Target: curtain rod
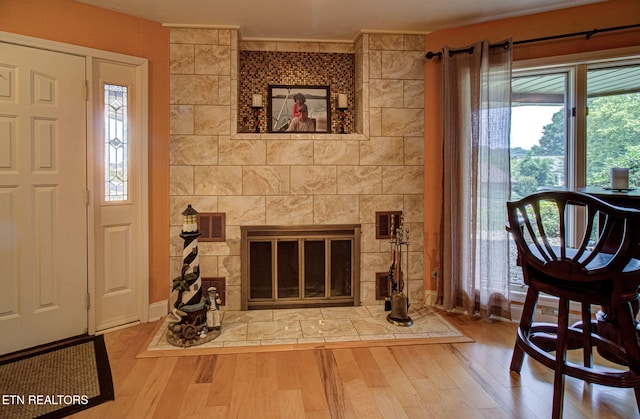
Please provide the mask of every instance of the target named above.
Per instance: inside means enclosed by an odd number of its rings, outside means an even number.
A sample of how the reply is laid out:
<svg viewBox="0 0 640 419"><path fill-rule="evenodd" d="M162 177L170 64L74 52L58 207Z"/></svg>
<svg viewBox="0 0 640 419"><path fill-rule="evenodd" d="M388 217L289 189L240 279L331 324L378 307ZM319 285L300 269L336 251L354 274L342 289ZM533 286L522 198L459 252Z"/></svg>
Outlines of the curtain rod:
<svg viewBox="0 0 640 419"><path fill-rule="evenodd" d="M564 38L580 36L585 36L585 39L589 40L594 35L599 33L615 31L640 27L640 24L633 24L631 25L613 27L601 29L595 29L588 31L577 32L551 36L515 41L512 43L515 45L539 42ZM443 53L442 51L436 52L429 51L425 56L429 60L435 57L442 58ZM466 52L469 53L473 53L474 47L457 50L450 50L449 55ZM490 48L501 47L507 47L509 43L501 43L499 44L494 44L490 45Z"/></svg>

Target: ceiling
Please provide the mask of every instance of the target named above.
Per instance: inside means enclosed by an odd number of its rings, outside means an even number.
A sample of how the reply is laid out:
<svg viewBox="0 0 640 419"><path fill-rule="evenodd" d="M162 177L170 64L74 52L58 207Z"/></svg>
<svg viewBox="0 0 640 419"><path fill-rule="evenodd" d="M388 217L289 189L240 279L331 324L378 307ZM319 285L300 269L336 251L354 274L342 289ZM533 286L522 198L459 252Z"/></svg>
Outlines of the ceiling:
<svg viewBox="0 0 640 419"><path fill-rule="evenodd" d="M427 33L436 30L502 18L518 16L599 2L604 0L362 0L299 0L295 1L281 0L78 0L81 2L166 24L225 26L239 28L242 39L277 39L353 41L359 32L364 31Z"/></svg>

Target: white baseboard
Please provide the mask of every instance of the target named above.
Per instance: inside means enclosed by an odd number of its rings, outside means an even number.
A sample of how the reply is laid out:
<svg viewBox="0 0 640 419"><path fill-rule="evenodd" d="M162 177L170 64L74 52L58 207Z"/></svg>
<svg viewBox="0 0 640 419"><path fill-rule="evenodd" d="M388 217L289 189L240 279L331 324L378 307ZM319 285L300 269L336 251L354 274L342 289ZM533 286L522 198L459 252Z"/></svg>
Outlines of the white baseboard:
<svg viewBox="0 0 640 419"><path fill-rule="evenodd" d="M425 305L434 306L436 305L437 299L437 291L433 290L425 290L424 294L424 299Z"/></svg>
<svg viewBox="0 0 640 419"><path fill-rule="evenodd" d="M534 317L534 321L538 322L557 323L557 305L548 304L544 305L545 298L541 297L539 301L542 303L537 305ZM581 320L581 307L573 301L570 306L569 321L570 325ZM512 321L519 322L522 316L523 306L518 304L511 304L511 311ZM599 310L599 306L592 306L592 313L595 313Z"/></svg>
<svg viewBox="0 0 640 419"><path fill-rule="evenodd" d="M167 299L162 301L156 302L149 305L148 310L148 321L153 322L167 315L168 313L168 303Z"/></svg>

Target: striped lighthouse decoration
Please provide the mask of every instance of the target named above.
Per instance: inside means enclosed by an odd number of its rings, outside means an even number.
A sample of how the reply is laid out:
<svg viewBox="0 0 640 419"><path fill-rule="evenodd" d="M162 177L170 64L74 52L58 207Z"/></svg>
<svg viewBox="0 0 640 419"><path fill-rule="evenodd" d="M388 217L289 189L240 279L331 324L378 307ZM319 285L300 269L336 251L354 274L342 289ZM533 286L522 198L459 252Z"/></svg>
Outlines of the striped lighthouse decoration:
<svg viewBox="0 0 640 419"><path fill-rule="evenodd" d="M176 307L181 306L192 306L200 303L202 298L201 287L201 280L198 251L198 243L197 239L200 235L197 224L196 217L198 213L190 204L182 213L183 219L183 227L180 236L184 239L183 258L183 266L189 265L185 273L194 273L187 283L188 288L182 292L178 302L176 300Z"/></svg>
<svg viewBox="0 0 640 419"><path fill-rule="evenodd" d="M183 254L183 264L180 275L172 280L172 292L177 291L174 307L168 316L169 322L166 333L167 341L174 346L186 347L200 345L214 339L220 335L220 322L214 322L211 328L207 327L207 317L212 305L209 294L202 292L202 282L199 263L198 248L198 238L200 234L197 223L197 211L189 205L182 213L183 219L183 224L180 236L184 241Z"/></svg>

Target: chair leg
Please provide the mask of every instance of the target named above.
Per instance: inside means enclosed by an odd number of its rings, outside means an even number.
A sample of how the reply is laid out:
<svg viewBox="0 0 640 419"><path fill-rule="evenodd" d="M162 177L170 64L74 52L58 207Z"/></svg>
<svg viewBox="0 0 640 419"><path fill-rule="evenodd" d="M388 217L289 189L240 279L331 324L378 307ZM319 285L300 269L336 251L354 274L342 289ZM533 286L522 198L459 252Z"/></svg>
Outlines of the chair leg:
<svg viewBox="0 0 640 419"><path fill-rule="evenodd" d="M510 366L510 370L515 372L519 374L521 371L524 359L524 351L516 341L513 352Z"/></svg>
<svg viewBox="0 0 640 419"><path fill-rule="evenodd" d="M565 384L564 366L566 361L566 356L568 332L569 308L569 300L564 298L559 298L556 348L554 374L554 385L552 409L552 418L557 419L562 418L563 414L564 384Z"/></svg>
<svg viewBox="0 0 640 419"><path fill-rule="evenodd" d="M640 348L638 345L638 334L635 323L635 314L629 302L622 302L614 308L616 317L620 331L620 335L622 340L622 344L625 349L630 370L634 372L635 374L640 375L640 364L636 361L640 359Z"/></svg>
<svg viewBox="0 0 640 419"><path fill-rule="evenodd" d="M620 330L620 335L622 338L622 344L626 352L629 369L637 375L640 375L640 367L636 360L640 359L640 351L637 342L637 332L635 324L635 309L630 302L623 302L614 307L618 323ZM638 411L640 414L640 386L636 386L634 389Z"/></svg>
<svg viewBox="0 0 640 419"><path fill-rule="evenodd" d="M585 367L592 368L593 364L592 352L591 331L591 309L590 304L586 303L582 303L582 309L583 351L583 364Z"/></svg>
<svg viewBox="0 0 640 419"><path fill-rule="evenodd" d="M534 317L539 293L536 289L529 287L526 295L519 327L519 331L526 336L528 336ZM511 362L510 370L515 372L520 373L524 359L524 352L516 340Z"/></svg>

